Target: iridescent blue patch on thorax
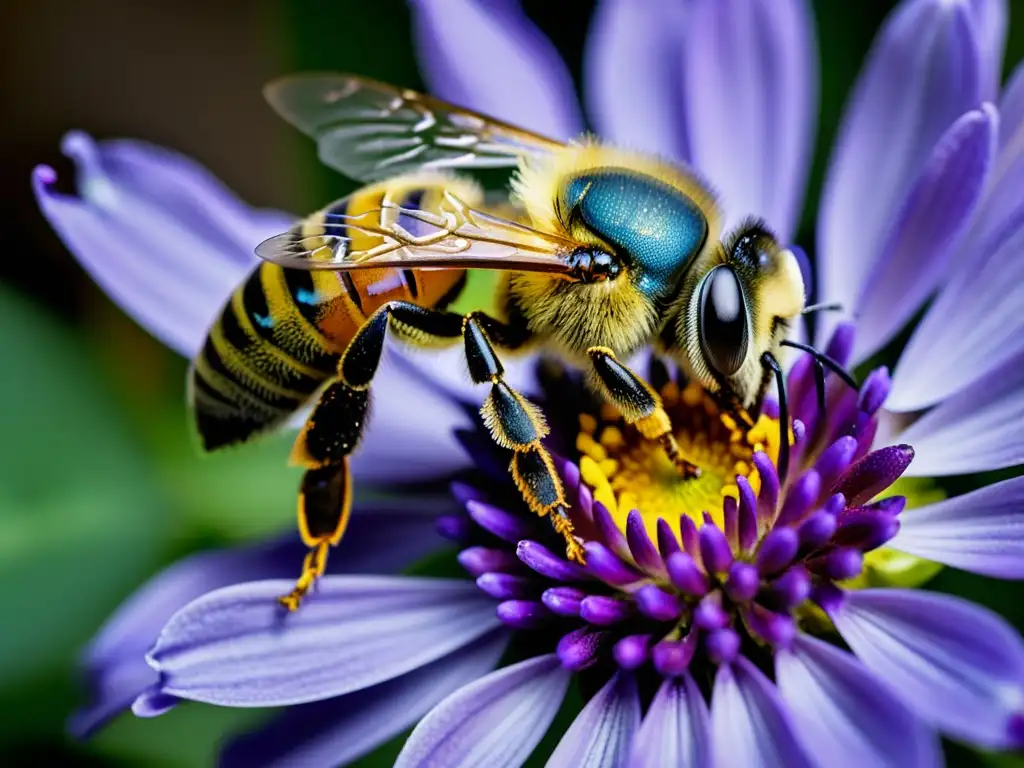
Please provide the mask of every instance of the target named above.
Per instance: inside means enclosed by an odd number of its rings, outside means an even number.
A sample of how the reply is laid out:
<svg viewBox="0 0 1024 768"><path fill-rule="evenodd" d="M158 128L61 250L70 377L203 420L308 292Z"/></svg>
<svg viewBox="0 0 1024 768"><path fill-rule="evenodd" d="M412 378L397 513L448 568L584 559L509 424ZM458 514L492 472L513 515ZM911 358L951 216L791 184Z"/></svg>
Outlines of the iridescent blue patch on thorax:
<svg viewBox="0 0 1024 768"><path fill-rule="evenodd" d="M708 222L700 206L680 190L657 179L622 168L610 168L587 172L570 180L566 186L565 201L570 217L577 216L589 229L621 251L639 270L639 290L656 297L664 297L675 288L693 257L699 252L708 235Z"/></svg>

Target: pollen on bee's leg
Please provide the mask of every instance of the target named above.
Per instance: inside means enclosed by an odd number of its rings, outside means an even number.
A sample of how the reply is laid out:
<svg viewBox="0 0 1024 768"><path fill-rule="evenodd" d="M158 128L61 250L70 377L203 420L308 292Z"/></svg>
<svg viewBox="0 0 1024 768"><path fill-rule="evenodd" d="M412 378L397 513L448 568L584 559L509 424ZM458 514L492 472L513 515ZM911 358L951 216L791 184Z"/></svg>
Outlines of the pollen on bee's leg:
<svg viewBox="0 0 1024 768"><path fill-rule="evenodd" d="M566 545L566 558L581 565L585 565L585 555L582 543L575 534L574 527L564 506L557 506L550 514L552 524L556 532L564 538Z"/></svg>

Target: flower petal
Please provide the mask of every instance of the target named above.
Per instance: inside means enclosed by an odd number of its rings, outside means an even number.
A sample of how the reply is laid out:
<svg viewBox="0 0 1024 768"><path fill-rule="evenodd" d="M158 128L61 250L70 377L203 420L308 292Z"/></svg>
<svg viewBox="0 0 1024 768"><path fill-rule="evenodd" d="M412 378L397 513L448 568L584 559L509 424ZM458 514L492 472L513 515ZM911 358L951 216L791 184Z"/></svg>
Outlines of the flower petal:
<svg viewBox="0 0 1024 768"><path fill-rule="evenodd" d="M1024 122L1024 61L1016 66L1003 91L999 102L1000 122L1000 148L1005 149L1016 135L1020 127Z"/></svg>
<svg viewBox="0 0 1024 768"><path fill-rule="evenodd" d="M467 466L467 455L454 435L454 429L471 427L471 415L450 388L434 379L435 374L444 380L452 370L464 374L465 368L461 360L456 366L446 367L444 356L435 360L418 355L419 362L411 362L412 356L388 343L385 348L379 371L372 384L372 401L367 428L351 461L352 474L359 481L391 483L398 481L428 480L448 476Z"/></svg>
<svg viewBox="0 0 1024 768"><path fill-rule="evenodd" d="M288 614L275 599L291 589L292 581L264 581L241 584L212 592L186 606L168 622L147 660L161 675L161 692L183 698L230 706L277 706L313 701L353 692L398 676L455 651L499 626L492 601L471 582L407 577L329 576L321 579L314 594L309 595L298 612Z"/></svg>
<svg viewBox="0 0 1024 768"><path fill-rule="evenodd" d="M813 18L805 0L703 0L692 5L684 51L685 93L692 164L721 192L728 220L734 224L751 214L764 217L784 243L791 240L800 211L808 170L817 99L817 57Z"/></svg>
<svg viewBox="0 0 1024 768"><path fill-rule="evenodd" d="M861 295L855 306L858 322L852 362L863 361L890 340L910 319L946 273L958 239L966 227L985 187L988 171L996 152L998 137L998 116L991 104L962 116L943 134L908 193L882 252L882 256L864 282Z"/></svg>
<svg viewBox="0 0 1024 768"><path fill-rule="evenodd" d="M498 631L487 635L461 650L395 679L334 699L288 708L266 725L229 743L222 754L219 764L223 768L268 768L272 766L323 766L346 765L415 724L441 700L489 672L498 662L508 643L508 633Z"/></svg>
<svg viewBox="0 0 1024 768"><path fill-rule="evenodd" d="M915 446L916 457L908 472L908 476L941 476L982 471L1018 465L1024 461L1024 434L1019 426L1020 415L1024 410L1024 349L1020 354L980 381L936 406L898 435L900 441L910 442ZM1024 248L1024 236L1019 241Z"/></svg>
<svg viewBox="0 0 1024 768"><path fill-rule="evenodd" d="M617 672L586 705L563 736L547 763L545 768L612 768L626 765L634 737L639 728L641 720L641 709L635 680L628 672Z"/></svg>
<svg viewBox="0 0 1024 768"><path fill-rule="evenodd" d="M146 664L145 656L168 620L189 602L216 588L263 578L287 578L293 576L307 549L293 534L279 540L259 545L199 553L173 564L141 586L109 618L84 651L82 663L90 691L90 704L74 713L67 727L77 738L86 738L127 707L147 688L158 682L158 674ZM433 531L437 507L406 500L356 505L348 531L327 565L330 573L392 573L403 569L440 545Z"/></svg>
<svg viewBox="0 0 1024 768"><path fill-rule="evenodd" d="M584 94L588 112L602 137L617 144L684 162L688 156L683 97L682 47L686 23L682 7L674 4L637 3L630 0L602 0L595 11L586 43L584 73L586 88Z"/></svg>
<svg viewBox="0 0 1024 768"><path fill-rule="evenodd" d="M900 532L887 544L891 548L958 568L998 578L1009 579L1024 579L1024 477L1017 477L982 488L960 496L904 512L900 517Z"/></svg>
<svg viewBox="0 0 1024 768"><path fill-rule="evenodd" d="M969 7L972 17L981 57L981 97L987 101L993 101L998 98L1007 33L1009 13L1006 0L969 0Z"/></svg>
<svg viewBox="0 0 1024 768"><path fill-rule="evenodd" d="M556 139L568 140L582 132L583 123L569 72L554 46L525 15L515 2L484 3L477 0L452 0L442 3L425 0L414 0L411 4L418 58L425 79L434 95L454 103Z"/></svg>
<svg viewBox="0 0 1024 768"><path fill-rule="evenodd" d="M710 737L710 723L708 709L702 694L689 674L682 677L664 680L645 716L634 741L630 765L634 768L659 768L670 765L691 768L709 768L712 764Z"/></svg>
<svg viewBox="0 0 1024 768"><path fill-rule="evenodd" d="M797 736L822 768L865 766L909 768L941 765L936 735L894 696L883 681L864 668L855 657L827 643L799 633L791 649L778 651L775 660L776 679L779 691L795 721Z"/></svg>
<svg viewBox="0 0 1024 768"><path fill-rule="evenodd" d="M851 591L830 615L845 641L867 667L888 682L919 716L954 737L994 749L1009 746L1011 720L1024 709L1024 644L1014 629L993 612L953 596L902 589L868 589Z"/></svg>
<svg viewBox="0 0 1024 768"><path fill-rule="evenodd" d="M894 372L893 389L885 407L898 411L919 410L982 382L987 386L996 380L993 372L1003 366L1012 373L1008 361L1024 356L1024 320L1018 310L1024 300L1024 198L1019 194L1024 181L1024 133L1018 133L1009 146L1002 150L992 171L989 188L955 258L957 266L910 339Z"/></svg>
<svg viewBox="0 0 1024 768"><path fill-rule="evenodd" d="M33 187L42 212L73 254L113 300L149 332L185 356L198 351L208 326L234 288L257 263L253 250L260 241L289 227L294 218L289 215L249 209L199 164L177 153L141 142L122 140L95 143L90 137L74 131L64 139L64 151L76 162L79 197L58 193L51 187L57 176L50 167L38 166L33 175Z"/></svg>
<svg viewBox="0 0 1024 768"><path fill-rule="evenodd" d="M758 669L743 657L738 657L733 664L720 666L715 679L711 709L712 747L717 768L740 766L747 768L802 768L811 764L794 734L793 725L774 686Z"/></svg>
<svg viewBox="0 0 1024 768"><path fill-rule="evenodd" d="M830 165L822 198L818 238L819 268L819 297L853 307L864 280L880 257L892 224L909 187L942 134L961 115L981 104L981 56L970 13L964 3L941 0L913 0L900 4L889 16L871 51L847 105ZM823 339L832 327L825 322Z"/></svg>
<svg viewBox="0 0 1024 768"><path fill-rule="evenodd" d="M525 761L544 735L558 711L572 674L563 668L554 654L533 658L496 671L465 686L449 696L432 710L419 724L410 736L395 764L396 768L433 765L455 768L459 766L519 766Z"/></svg>

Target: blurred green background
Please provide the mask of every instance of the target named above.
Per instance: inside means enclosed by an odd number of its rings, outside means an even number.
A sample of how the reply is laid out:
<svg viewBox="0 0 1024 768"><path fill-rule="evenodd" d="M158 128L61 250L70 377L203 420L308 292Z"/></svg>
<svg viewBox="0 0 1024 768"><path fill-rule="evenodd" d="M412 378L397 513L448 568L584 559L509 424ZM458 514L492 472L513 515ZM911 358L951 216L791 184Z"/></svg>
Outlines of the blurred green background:
<svg viewBox="0 0 1024 768"><path fill-rule="evenodd" d="M72 170L57 148L64 131L79 127L99 137L144 138L196 157L250 203L303 213L350 189L347 181L317 166L313 146L299 137L264 106L259 88L274 75L305 69L346 70L413 87L422 87L410 40L408 13L402 0L261 0L36 0L30 3L0 3L0 76L6 116L0 122L0 206L5 251L0 263L0 603L0 764L132 765L185 766L212 764L219 738L259 715L188 704L155 721L124 716L89 745L74 744L64 736L64 721L78 700L73 671L76 653L114 607L147 577L186 552L287 529L292 523L296 475L284 465L288 440L274 440L202 461L194 454L183 405L185 361L163 348L113 306L80 269L39 214L29 191L29 172L38 161L54 165L65 180ZM800 242L813 251L812 223L826 155L849 87L890 2L815 0L823 76L816 158ZM592 2L525 0L525 8L565 55L577 80ZM1024 605L1017 587L946 571L932 584L993 607L1024 628ZM1024 765L1012 757L982 756L952 745L949 756L953 765ZM1015 0L1007 63L1024 57L1024 9ZM364 764L390 765L391 749Z"/></svg>

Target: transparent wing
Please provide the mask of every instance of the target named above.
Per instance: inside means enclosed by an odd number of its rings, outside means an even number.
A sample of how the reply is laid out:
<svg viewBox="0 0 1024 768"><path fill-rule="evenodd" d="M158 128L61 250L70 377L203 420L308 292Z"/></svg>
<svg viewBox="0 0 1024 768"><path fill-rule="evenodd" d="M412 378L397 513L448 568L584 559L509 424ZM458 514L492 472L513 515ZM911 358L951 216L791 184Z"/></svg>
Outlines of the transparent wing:
<svg viewBox="0 0 1024 768"><path fill-rule="evenodd" d="M522 224L471 208L447 191L437 211L410 209L386 202L380 208L356 215L329 214L264 241L255 250L260 258L288 268L312 270L350 270L364 268L468 268L567 273L570 269L565 257L580 245L574 241L539 231Z"/></svg>
<svg viewBox="0 0 1024 768"><path fill-rule="evenodd" d="M563 145L558 142L419 93L356 76L341 74L310 74L280 78L267 85L264 92L269 103L285 120L317 140L320 158L327 165L357 180L375 181L418 169L459 169L515 167L520 157L549 153Z"/></svg>

